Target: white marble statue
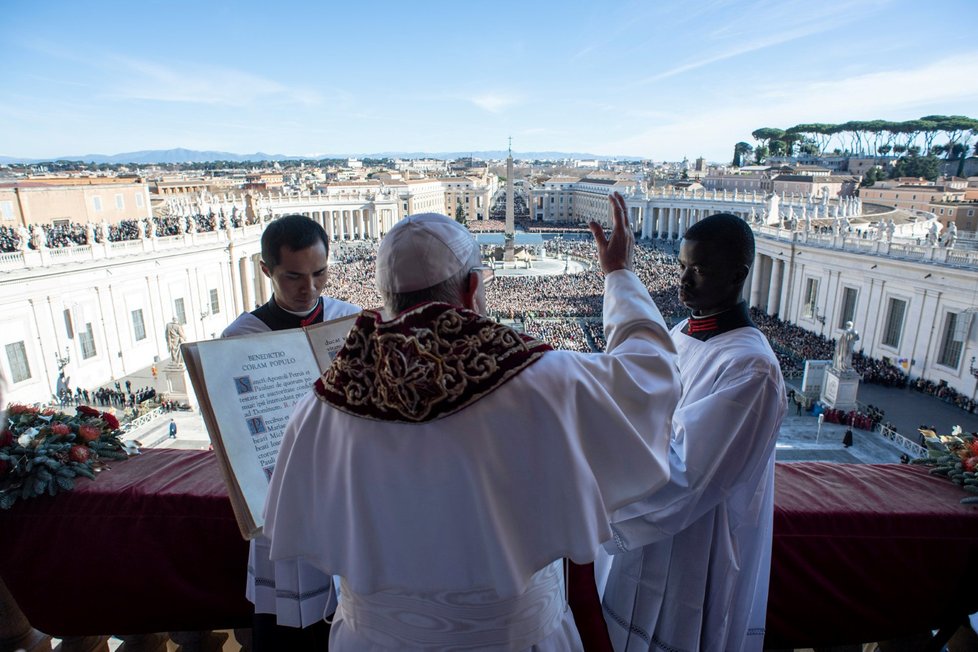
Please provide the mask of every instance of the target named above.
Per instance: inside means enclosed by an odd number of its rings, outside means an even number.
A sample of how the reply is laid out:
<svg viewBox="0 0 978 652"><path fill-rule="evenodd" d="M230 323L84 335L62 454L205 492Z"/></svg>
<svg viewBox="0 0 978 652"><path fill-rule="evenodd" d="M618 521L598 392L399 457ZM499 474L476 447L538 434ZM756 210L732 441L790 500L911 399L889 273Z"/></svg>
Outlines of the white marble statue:
<svg viewBox="0 0 978 652"><path fill-rule="evenodd" d="M944 246L949 249L953 249L957 238L957 228L955 222L951 221L948 225L947 229L943 237Z"/></svg>
<svg viewBox="0 0 978 652"><path fill-rule="evenodd" d="M832 366L835 369L839 371L848 371L852 370L852 359L855 342L860 339L858 332L854 329L852 321L847 321L845 329L840 335L836 345Z"/></svg>
<svg viewBox="0 0 978 652"><path fill-rule="evenodd" d="M46 239L42 229L37 224L32 224L30 228L30 240L31 244L35 250L38 250L47 248Z"/></svg>
<svg viewBox="0 0 978 652"><path fill-rule="evenodd" d="M171 362L176 365L182 364L182 353L179 346L186 340L186 335L181 325L175 316L174 316L171 322L166 325L165 332L165 337L170 356Z"/></svg>
<svg viewBox="0 0 978 652"><path fill-rule="evenodd" d="M27 228L21 225L16 228L18 241L16 245L18 251L24 251L27 249L31 236L31 235Z"/></svg>

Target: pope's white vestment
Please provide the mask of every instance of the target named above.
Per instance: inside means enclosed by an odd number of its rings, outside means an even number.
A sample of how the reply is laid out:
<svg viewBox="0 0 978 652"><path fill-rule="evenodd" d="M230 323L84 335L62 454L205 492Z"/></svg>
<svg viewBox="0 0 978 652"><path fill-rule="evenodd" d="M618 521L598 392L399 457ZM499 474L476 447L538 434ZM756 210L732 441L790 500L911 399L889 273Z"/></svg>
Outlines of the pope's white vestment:
<svg viewBox="0 0 978 652"><path fill-rule="evenodd" d="M683 333L684 321L672 329L684 391L673 419L669 483L648 498L621 509L614 516L614 540L604 546L613 556L603 595L604 614L615 650L717 651L762 650L771 553L775 441L788 404L778 362L764 335L754 327L738 327L702 341ZM609 560L605 558L596 562L599 588Z"/></svg>
<svg viewBox="0 0 978 652"><path fill-rule="evenodd" d="M668 424L680 392L672 345L658 310L635 274L625 270L607 274L605 300L606 355L539 349L536 359L487 392L475 392L454 410L430 420L406 422L368 415L374 401L359 401L365 417L317 392L300 401L287 429L266 502L266 529L273 560L296 560L342 578L340 600L329 638L333 652L385 650L579 650L581 645L565 595L561 558L587 564L611 535L609 514L663 486L667 478ZM458 323L458 317L504 340L520 339L511 331L466 311L456 312L446 304L423 304L388 322L377 321L380 338L363 337L363 352L384 347L383 338L418 332L378 357L393 374L365 374L354 392L338 383L331 386L354 402L384 377L385 387L375 395L423 410L427 395L416 388L456 390L460 366L445 365L422 346L427 329L384 334L385 324L398 324L433 307ZM442 385L414 384L431 368L456 380ZM465 376L494 367L485 357L466 369ZM480 336L445 339L479 348ZM332 369L346 365L340 353ZM363 368L345 378L352 383ZM351 334L347 346L361 338Z"/></svg>
<svg viewBox="0 0 978 652"><path fill-rule="evenodd" d="M285 561L273 564L269 559L270 542L263 535L249 541L249 557L246 580L246 598L255 605L255 613L276 614L277 624L290 627L306 627L319 621L336 610L336 598L332 578L310 565L294 561ZM270 327L249 312L243 312L222 332L222 337L227 337L269 332ZM356 305L323 296L323 309L322 322L360 312L360 308Z"/></svg>

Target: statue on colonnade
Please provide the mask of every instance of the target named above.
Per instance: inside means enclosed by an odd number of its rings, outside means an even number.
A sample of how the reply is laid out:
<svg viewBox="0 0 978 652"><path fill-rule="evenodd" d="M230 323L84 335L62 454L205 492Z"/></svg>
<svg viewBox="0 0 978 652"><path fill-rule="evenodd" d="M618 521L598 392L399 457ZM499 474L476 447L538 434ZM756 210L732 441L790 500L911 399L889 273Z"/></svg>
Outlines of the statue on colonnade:
<svg viewBox="0 0 978 652"><path fill-rule="evenodd" d="M945 247L952 250L957 238L957 228L954 221L949 221L947 229L942 239Z"/></svg>

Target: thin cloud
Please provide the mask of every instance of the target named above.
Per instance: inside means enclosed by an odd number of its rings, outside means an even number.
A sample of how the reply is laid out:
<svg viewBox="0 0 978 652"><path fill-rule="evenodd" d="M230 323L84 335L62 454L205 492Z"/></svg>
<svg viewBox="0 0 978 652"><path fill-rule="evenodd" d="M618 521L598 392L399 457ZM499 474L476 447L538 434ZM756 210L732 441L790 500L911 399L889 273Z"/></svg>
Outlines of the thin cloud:
<svg viewBox="0 0 978 652"><path fill-rule="evenodd" d="M867 13L877 11L891 0L879 0L872 2L858 0L842 3L810 3L806 1L792 2L766 0L738 12L740 18L724 18L723 24L704 35L706 41L734 41L734 45L715 53L679 65L639 80L633 85L638 86L646 85L746 54L776 46L820 33L835 30L858 19ZM758 33L769 33L768 37L757 37ZM718 6L727 3L717 2Z"/></svg>
<svg viewBox="0 0 978 652"><path fill-rule="evenodd" d="M493 93L487 93L477 96L468 98L471 103L488 112L493 113L499 113L506 109L519 104L518 98L507 94Z"/></svg>
<svg viewBox="0 0 978 652"><path fill-rule="evenodd" d="M211 66L180 67L136 59L122 58L117 60L123 73L123 78L116 87L107 94L112 98L122 99L235 106L247 106L259 101L266 101L270 98L309 106L321 103L322 99L319 93L306 89L289 87L277 81L235 69Z"/></svg>

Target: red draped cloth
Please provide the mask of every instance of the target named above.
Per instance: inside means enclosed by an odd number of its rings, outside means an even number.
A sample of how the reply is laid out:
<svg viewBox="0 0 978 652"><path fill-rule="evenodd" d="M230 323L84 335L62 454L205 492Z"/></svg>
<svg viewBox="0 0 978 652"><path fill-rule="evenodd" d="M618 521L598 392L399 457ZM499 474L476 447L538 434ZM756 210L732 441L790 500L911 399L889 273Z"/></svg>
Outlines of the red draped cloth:
<svg viewBox="0 0 978 652"><path fill-rule="evenodd" d="M100 474L96 482L80 481L73 492L25 501L0 514L0 575L33 626L51 635L122 634L250 626L252 608L244 597L247 545L240 536L213 453L151 449ZM787 648L875 641L936 628L978 607L978 508L958 504L964 493L948 480L927 475L926 469L904 465L847 465L816 463L777 464L773 559L766 646Z"/></svg>
<svg viewBox="0 0 978 652"><path fill-rule="evenodd" d="M121 634L250 627L252 608L244 597L248 546L240 535L213 452L156 449L111 465L96 481L78 480L74 491L22 501L0 515L0 575L34 627L51 635Z"/></svg>
<svg viewBox="0 0 978 652"><path fill-rule="evenodd" d="M978 508L958 503L967 494L948 480L929 475L926 468L909 465L872 465L809 463L777 464L771 582L767 618L767 648L825 646L878 641L936 629L978 609Z"/></svg>

